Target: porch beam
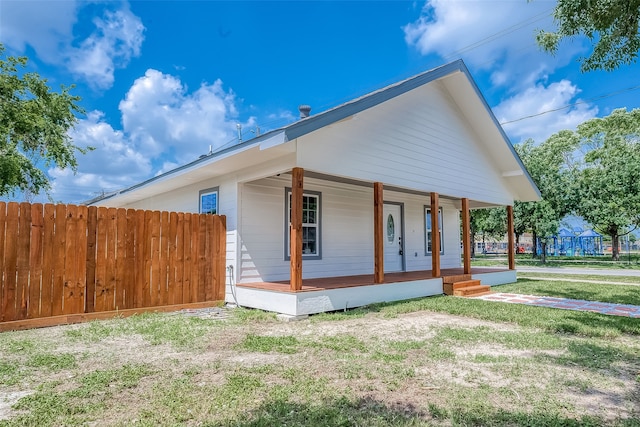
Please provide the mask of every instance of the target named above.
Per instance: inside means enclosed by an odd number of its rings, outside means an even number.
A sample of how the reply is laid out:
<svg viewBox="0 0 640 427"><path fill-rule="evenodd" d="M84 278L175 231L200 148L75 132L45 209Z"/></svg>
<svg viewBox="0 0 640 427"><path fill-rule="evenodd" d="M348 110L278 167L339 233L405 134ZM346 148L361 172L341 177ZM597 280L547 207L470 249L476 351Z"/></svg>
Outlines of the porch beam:
<svg viewBox="0 0 640 427"><path fill-rule="evenodd" d="M383 229L383 209L384 205L383 198L383 183L379 182L375 182L374 185L374 283L379 284L384 283L384 252Z"/></svg>
<svg viewBox="0 0 640 427"><path fill-rule="evenodd" d="M440 244L439 221L439 194L431 191L430 209L431 207L431 220L432 240L431 244L432 254L432 277L441 277L440 262Z"/></svg>
<svg viewBox="0 0 640 427"><path fill-rule="evenodd" d="M470 230L470 219L469 198L462 198L462 214L463 256L463 274L471 274L471 253Z"/></svg>
<svg viewBox="0 0 640 427"><path fill-rule="evenodd" d="M510 270L515 270L515 238L514 227L513 206L509 205L507 208L507 222L508 244L508 265Z"/></svg>
<svg viewBox="0 0 640 427"><path fill-rule="evenodd" d="M293 291L298 291L302 289L302 221L303 197L303 183L304 169L296 167L292 169L291 202L291 206L290 243L290 289Z"/></svg>

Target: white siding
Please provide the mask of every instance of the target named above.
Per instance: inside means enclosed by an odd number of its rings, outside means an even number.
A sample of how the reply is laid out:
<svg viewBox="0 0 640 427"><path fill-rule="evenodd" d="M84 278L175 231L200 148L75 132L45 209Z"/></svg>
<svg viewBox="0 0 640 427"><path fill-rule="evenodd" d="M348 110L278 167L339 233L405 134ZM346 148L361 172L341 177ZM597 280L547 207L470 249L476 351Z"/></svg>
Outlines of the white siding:
<svg viewBox="0 0 640 427"><path fill-rule="evenodd" d="M238 281L250 282L262 280L261 274L267 277L274 277L276 269L282 269L284 264L282 250L284 244L282 231L283 225L284 199L283 190L275 185L268 185L268 180L263 180L254 184L243 184L241 192L241 203L242 207L240 223L241 227L239 231L240 245L240 266Z"/></svg>
<svg viewBox="0 0 640 427"><path fill-rule="evenodd" d="M439 84L432 84L412 91L381 104L351 118L326 127L298 139L298 165L303 168L330 174L355 178L370 182L377 181L396 186L481 201L503 204L512 204L512 195L486 153L482 151L482 145L445 89Z"/></svg>
<svg viewBox="0 0 640 427"><path fill-rule="evenodd" d="M430 206L430 198L389 191L384 192L384 201L404 202L404 226L405 232L404 239L405 243L404 248L406 271L431 270L432 266L431 255L426 255L425 238L425 206ZM440 199L440 204L443 214L443 229L444 248L440 258L441 268L450 268L459 267L461 263L461 252L459 236L460 225L459 220L459 212L449 200Z"/></svg>
<svg viewBox="0 0 640 427"><path fill-rule="evenodd" d="M322 196L321 230L322 259L303 260L303 278L309 278L369 274L373 273L373 194L370 188L305 178L304 189L321 192ZM285 188L292 184L288 176L263 179L242 185L241 196L242 211L240 233L241 245L240 282L289 280L290 263L285 258L284 236L285 230L284 216ZM389 191L385 191L384 200L404 203L406 271L431 270L431 257L425 255L424 206L429 204L429 198ZM445 245L441 263L443 268L460 266L460 252L458 212L450 202L445 200L440 202L443 208Z"/></svg>

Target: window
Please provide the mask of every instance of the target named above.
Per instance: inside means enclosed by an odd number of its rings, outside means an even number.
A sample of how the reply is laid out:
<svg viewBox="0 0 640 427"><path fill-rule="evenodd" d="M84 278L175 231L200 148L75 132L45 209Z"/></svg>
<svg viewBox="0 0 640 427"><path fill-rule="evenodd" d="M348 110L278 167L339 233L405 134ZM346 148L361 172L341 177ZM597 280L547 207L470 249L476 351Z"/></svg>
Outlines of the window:
<svg viewBox="0 0 640 427"><path fill-rule="evenodd" d="M305 191L303 194L302 224L302 248L303 258L321 258L321 247L320 243L321 229L321 223L320 219L321 209L321 192ZM291 215L291 188L286 188L285 225L285 259L289 260L290 256L289 234Z"/></svg>
<svg viewBox="0 0 640 427"><path fill-rule="evenodd" d="M218 187L199 191L200 200L199 209L199 213L214 214L218 214Z"/></svg>
<svg viewBox="0 0 640 427"><path fill-rule="evenodd" d="M432 238L431 211L430 207L425 207L425 231L426 229L425 238L425 254L432 254ZM439 208L438 213L438 221L440 241L440 253L443 254L444 252L444 242L442 228L443 230L443 221L442 208Z"/></svg>

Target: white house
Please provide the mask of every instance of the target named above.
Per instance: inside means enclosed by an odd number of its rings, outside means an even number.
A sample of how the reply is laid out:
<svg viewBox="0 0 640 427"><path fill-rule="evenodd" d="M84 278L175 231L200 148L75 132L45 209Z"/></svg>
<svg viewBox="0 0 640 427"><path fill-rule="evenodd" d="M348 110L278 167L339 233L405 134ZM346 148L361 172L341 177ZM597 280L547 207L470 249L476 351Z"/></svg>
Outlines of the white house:
<svg viewBox="0 0 640 427"><path fill-rule="evenodd" d="M462 61L456 61L394 84L318 114L303 117L299 121L207 156L131 187L89 202L94 205L189 212L215 212L227 216L227 260L228 270L227 301L296 316L380 302L440 294L448 276L470 275L488 285L515 281L512 252L510 270L493 271L471 270L469 251L461 248L460 233L468 237L468 211L473 208L513 205L514 200L531 201L540 198L537 189ZM466 238L464 248L471 246Z"/></svg>

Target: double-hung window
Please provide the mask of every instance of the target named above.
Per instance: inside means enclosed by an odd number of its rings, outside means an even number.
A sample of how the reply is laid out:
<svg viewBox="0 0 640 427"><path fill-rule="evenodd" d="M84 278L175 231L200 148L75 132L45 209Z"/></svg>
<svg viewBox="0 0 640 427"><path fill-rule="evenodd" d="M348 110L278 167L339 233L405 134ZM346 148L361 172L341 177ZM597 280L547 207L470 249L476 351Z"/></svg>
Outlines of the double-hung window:
<svg viewBox="0 0 640 427"><path fill-rule="evenodd" d="M431 211L430 207L425 206L425 253L428 255L432 253L432 234ZM444 242L442 228L443 230L443 221L442 208L438 208L438 221L440 248L440 253L443 254L444 252Z"/></svg>
<svg viewBox="0 0 640 427"><path fill-rule="evenodd" d="M212 214L218 214L218 187L217 187L199 191L199 196L200 200L199 203L199 213Z"/></svg>
<svg viewBox="0 0 640 427"><path fill-rule="evenodd" d="M304 259L313 258L321 259L321 217L321 192L303 191L302 210L302 254ZM291 219L291 199L292 197L291 188L286 188L285 206L285 259L290 259L290 246L289 242Z"/></svg>

